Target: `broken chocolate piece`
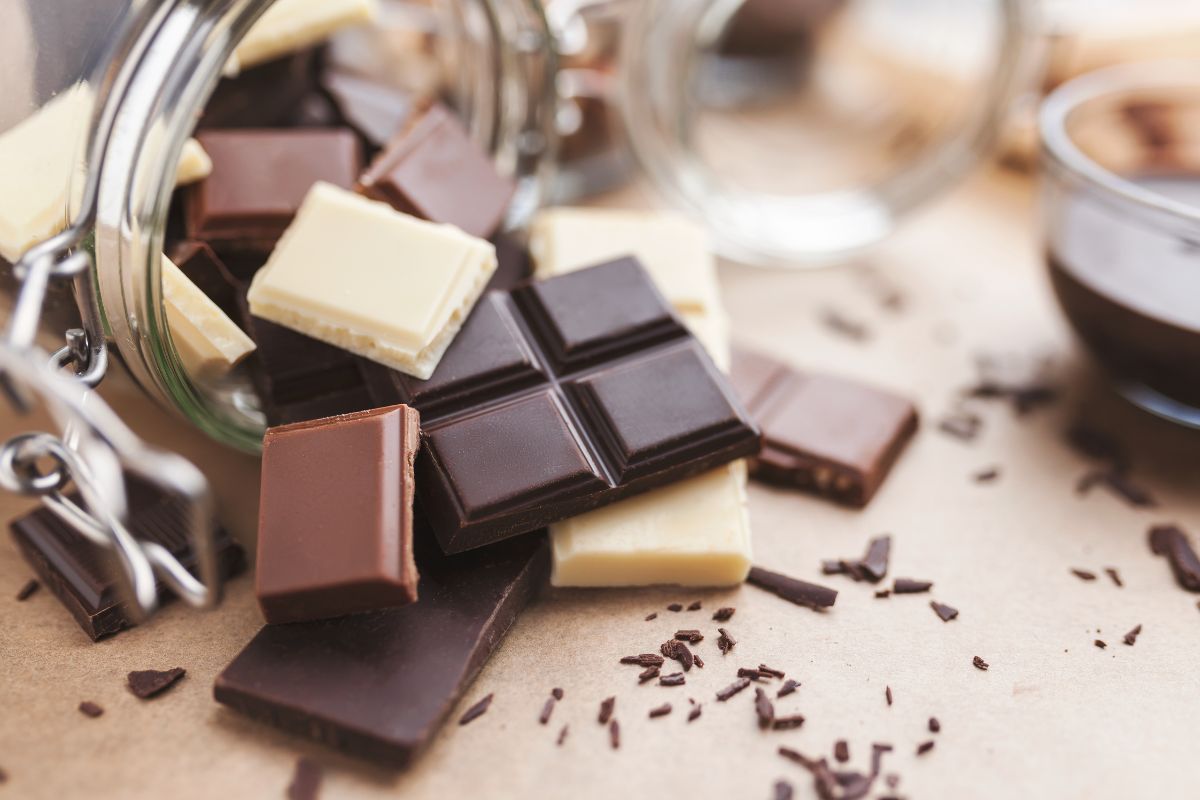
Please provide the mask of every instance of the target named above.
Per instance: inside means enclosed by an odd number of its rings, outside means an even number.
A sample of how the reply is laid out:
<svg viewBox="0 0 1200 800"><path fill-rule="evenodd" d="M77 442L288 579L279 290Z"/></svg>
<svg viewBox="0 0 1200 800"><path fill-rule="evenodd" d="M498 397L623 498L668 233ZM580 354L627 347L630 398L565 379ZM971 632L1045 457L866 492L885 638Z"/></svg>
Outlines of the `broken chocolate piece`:
<svg viewBox="0 0 1200 800"><path fill-rule="evenodd" d="M560 731L557 737L556 741L556 745L561 747L565 741L568 735L569 727L568 725L564 725Z"/></svg>
<svg viewBox="0 0 1200 800"><path fill-rule="evenodd" d="M640 685L654 679L660 675L660 668L656 666L651 666L642 671L638 676L638 681Z"/></svg>
<svg viewBox="0 0 1200 800"><path fill-rule="evenodd" d="M959 614L958 610L948 605L935 601L931 601L930 605L940 619L944 622L948 622L956 618Z"/></svg>
<svg viewBox="0 0 1200 800"><path fill-rule="evenodd" d="M761 663L758 667L759 672L781 679L785 678L786 674L782 671L773 669Z"/></svg>
<svg viewBox="0 0 1200 800"><path fill-rule="evenodd" d="M736 610L734 607L723 607L714 612L712 619L719 622L725 622L732 618Z"/></svg>
<svg viewBox="0 0 1200 800"><path fill-rule="evenodd" d="M486 713L489 708L494 696L491 692L466 710L457 722L460 726L468 724Z"/></svg>
<svg viewBox="0 0 1200 800"><path fill-rule="evenodd" d="M805 718L801 713L783 717L775 717L772 724L772 730L785 730L797 728L803 725Z"/></svg>
<svg viewBox="0 0 1200 800"><path fill-rule="evenodd" d="M973 480L977 483L991 483L996 481L1000 474L999 468L995 467L991 467L977 472L973 474Z"/></svg>
<svg viewBox="0 0 1200 800"><path fill-rule="evenodd" d="M103 708L97 704L91 701L83 701L78 705L78 710L86 716L92 718L96 718L102 716L104 712Z"/></svg>
<svg viewBox="0 0 1200 800"><path fill-rule="evenodd" d="M875 599L885 599L889 597L892 593L891 589L881 589L883 590L877 590L874 594Z"/></svg>
<svg viewBox="0 0 1200 800"><path fill-rule="evenodd" d="M695 704L693 700L693 705L689 712L687 719L689 723L700 717L702 712L702 708L701 704Z"/></svg>
<svg viewBox="0 0 1200 800"><path fill-rule="evenodd" d="M672 707L670 703L665 703L657 707L651 709L648 714L651 719L665 716L671 713Z"/></svg>
<svg viewBox="0 0 1200 800"><path fill-rule="evenodd" d="M935 717L930 717L928 723L928 727L931 732L936 733L940 732L941 728L940 721Z"/></svg>
<svg viewBox="0 0 1200 800"><path fill-rule="evenodd" d="M920 756L926 754L934 748L935 744L934 740L929 740L918 745L916 749L916 755Z"/></svg>
<svg viewBox="0 0 1200 800"><path fill-rule="evenodd" d="M619 749L620 745L620 730L618 721L614 719L609 724L609 736L612 749Z"/></svg>
<svg viewBox="0 0 1200 800"><path fill-rule="evenodd" d="M891 537L886 535L872 539L869 543L867 551L863 559L859 562L859 566L865 574L867 580L873 583L880 581L886 575L889 562L891 542Z"/></svg>
<svg viewBox="0 0 1200 800"><path fill-rule="evenodd" d="M722 654L726 654L736 646L736 641L728 631L724 628L718 628L719 634L717 645Z"/></svg>
<svg viewBox="0 0 1200 800"><path fill-rule="evenodd" d="M893 587L892 591L897 594L904 594L921 593L929 591L932 587L933 583L930 581L919 580L906 578L896 578L893 583Z"/></svg>
<svg viewBox="0 0 1200 800"><path fill-rule="evenodd" d="M745 677L754 681L758 681L766 679L770 677L767 673L762 672L756 669L746 668L739 668L737 672L737 677Z"/></svg>
<svg viewBox="0 0 1200 800"><path fill-rule="evenodd" d="M557 700L562 700L564 696L564 692L562 688L556 687L551 690L551 695Z"/></svg>
<svg viewBox="0 0 1200 800"><path fill-rule="evenodd" d="M1094 639L1094 646L1100 649L1104 649L1108 646L1104 641L1099 639Z"/></svg>
<svg viewBox="0 0 1200 800"><path fill-rule="evenodd" d="M1152 552L1167 558L1178 585L1191 592L1200 592L1200 560L1183 530L1176 525L1159 525L1151 528L1149 534L1149 543Z"/></svg>
<svg viewBox="0 0 1200 800"><path fill-rule="evenodd" d="M673 674L664 675L659 678L659 685L664 686L678 686L685 685L686 681L684 674L682 672L672 673Z"/></svg>
<svg viewBox="0 0 1200 800"><path fill-rule="evenodd" d="M651 621L657 618L658 615L657 612L652 612L644 618L644 621Z"/></svg>
<svg viewBox="0 0 1200 800"><path fill-rule="evenodd" d="M841 763L845 763L849 761L849 750L847 741L843 739L836 742L834 748L834 756L837 761Z"/></svg>
<svg viewBox="0 0 1200 800"><path fill-rule="evenodd" d="M801 684L797 681L790 679L789 678L781 687L777 693L777 698L780 698L789 695L794 692Z"/></svg>
<svg viewBox="0 0 1200 800"><path fill-rule="evenodd" d="M1135 644L1138 636L1139 636L1142 630L1142 625L1138 624L1131 630L1125 634L1123 638L1124 644L1131 646Z"/></svg>
<svg viewBox="0 0 1200 800"><path fill-rule="evenodd" d="M674 638L682 642L695 643L702 641L704 637L699 630L691 629L682 629L675 632Z"/></svg>
<svg viewBox="0 0 1200 800"><path fill-rule="evenodd" d="M702 658L697 654L693 654L694 664L697 668L704 668L704 662Z"/></svg>
<svg viewBox="0 0 1200 800"><path fill-rule="evenodd" d="M29 579L16 594L16 600L19 602L24 602L36 592L40 587L39 581L35 579Z"/></svg>
<svg viewBox="0 0 1200 800"><path fill-rule="evenodd" d="M540 724L547 725L553 713L556 702L556 698L552 696L545 701L545 703L538 718Z"/></svg>
<svg viewBox="0 0 1200 800"><path fill-rule="evenodd" d="M661 655L650 653L633 656L625 656L620 659L620 663L625 664L632 664L644 667L648 667L661 666L665 661Z"/></svg>
<svg viewBox="0 0 1200 800"><path fill-rule="evenodd" d="M760 687L755 689L755 711L757 716L760 729L765 729L770 728L774 720L774 707L764 690Z"/></svg>
<svg viewBox="0 0 1200 800"><path fill-rule="evenodd" d="M870 332L866 325L856 320L851 319L835 308L827 307L822 310L819 318L823 325L832 332L856 342L864 342L870 338Z"/></svg>
<svg viewBox="0 0 1200 800"><path fill-rule="evenodd" d="M598 718L598 722L602 725L606 724L611 718L615 707L616 697L608 697L601 702Z"/></svg>
<svg viewBox="0 0 1200 800"><path fill-rule="evenodd" d="M702 602L698 600L688 605L687 610L692 611L700 610L702 607Z"/></svg>
<svg viewBox="0 0 1200 800"><path fill-rule="evenodd" d="M758 567L753 566L746 581L793 603L817 610L832 607L836 602L837 591L829 588L796 579Z"/></svg>
<svg viewBox="0 0 1200 800"><path fill-rule="evenodd" d="M943 416L938 424L939 430L963 441L972 442L979 435L984 421L977 415L968 411L960 410Z"/></svg>
<svg viewBox="0 0 1200 800"><path fill-rule="evenodd" d="M134 671L129 672L127 677L128 687L132 693L140 699L148 699L156 696L168 689L186 675L186 669L176 667L165 671L150 670Z"/></svg>
<svg viewBox="0 0 1200 800"><path fill-rule="evenodd" d="M682 612L683 608L682 604L678 603L672 603L667 606L667 610L674 612Z"/></svg>
<svg viewBox="0 0 1200 800"><path fill-rule="evenodd" d="M972 660L973 665L978 669L982 671L987 671L990 665L981 657L976 655Z"/></svg>
<svg viewBox="0 0 1200 800"><path fill-rule="evenodd" d="M727 687L717 692L716 696L719 701L726 701L749 686L751 682L748 678L743 678L738 679Z"/></svg>
<svg viewBox="0 0 1200 800"><path fill-rule="evenodd" d="M890 686L885 686L885 698L888 706L893 705L893 694Z"/></svg>
<svg viewBox="0 0 1200 800"><path fill-rule="evenodd" d="M1094 581L1097 576L1092 572L1083 569L1071 568L1071 573L1083 581L1087 582Z"/></svg>
<svg viewBox="0 0 1200 800"><path fill-rule="evenodd" d="M287 800L316 800L318 795L323 776L321 766L313 759L303 757L297 760L291 782L287 789Z"/></svg>
<svg viewBox="0 0 1200 800"><path fill-rule="evenodd" d="M1123 587L1123 582L1116 568L1107 567L1109 568L1105 568L1105 572L1116 586L1119 588Z"/></svg>

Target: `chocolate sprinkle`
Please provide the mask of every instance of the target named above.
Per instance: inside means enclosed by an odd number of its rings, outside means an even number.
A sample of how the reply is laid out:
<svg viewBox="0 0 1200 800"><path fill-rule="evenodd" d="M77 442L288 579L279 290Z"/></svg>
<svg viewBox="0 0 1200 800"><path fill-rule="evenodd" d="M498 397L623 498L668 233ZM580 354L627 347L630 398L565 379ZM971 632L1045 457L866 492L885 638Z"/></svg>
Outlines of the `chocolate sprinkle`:
<svg viewBox="0 0 1200 800"><path fill-rule="evenodd" d="M637 665L642 667L661 666L664 662L664 658L658 654L648 653L632 656L628 656L620 658L620 663Z"/></svg>
<svg viewBox="0 0 1200 800"><path fill-rule="evenodd" d="M802 726L805 720L804 716L800 714L796 714L788 716L782 717L777 717L773 720L772 727L775 730L781 730L794 729Z"/></svg>
<svg viewBox="0 0 1200 800"><path fill-rule="evenodd" d="M649 718L656 718L668 715L672 712L672 707L670 703L665 703L650 710L648 714Z"/></svg>
<svg viewBox="0 0 1200 800"><path fill-rule="evenodd" d="M186 674L186 669L177 667L164 671L151 670L137 671L132 671L127 675L128 686L131 692L140 699L149 699L168 689Z"/></svg>
<svg viewBox="0 0 1200 800"><path fill-rule="evenodd" d="M556 702L555 698L551 695L546 701L539 716L539 723L543 725L548 724L554 710Z"/></svg>
<svg viewBox="0 0 1200 800"><path fill-rule="evenodd" d="M645 683L659 676L661 668L652 666L647 668L637 676L639 684Z"/></svg>
<svg viewBox="0 0 1200 800"><path fill-rule="evenodd" d="M564 692L562 688L555 687L551 691L551 695L557 700L562 700L564 696Z"/></svg>
<svg viewBox="0 0 1200 800"><path fill-rule="evenodd" d="M691 629L675 631L674 638L684 642L697 643L703 640L703 635L699 630Z"/></svg>
<svg viewBox="0 0 1200 800"><path fill-rule="evenodd" d="M938 733L941 729L941 725L939 720L935 717L930 717L928 723L928 727L931 733Z"/></svg>
<svg viewBox="0 0 1200 800"><path fill-rule="evenodd" d="M702 609L702 602L698 600L688 605L687 610L690 611L696 611Z"/></svg>
<svg viewBox="0 0 1200 800"><path fill-rule="evenodd" d="M817 610L832 607L836 602L837 591L826 587L796 579L754 566L747 577L748 582L793 603Z"/></svg>
<svg viewBox="0 0 1200 800"><path fill-rule="evenodd" d="M1000 470L996 467L991 467L986 469L975 472L972 477L975 483L991 483L996 481L1000 475Z"/></svg>
<svg viewBox="0 0 1200 800"><path fill-rule="evenodd" d="M849 750L847 740L839 740L835 743L834 750L834 757L838 762L845 763L849 761Z"/></svg>
<svg viewBox="0 0 1200 800"><path fill-rule="evenodd" d="M611 718L614 710L616 699L615 697L609 697L603 700L600 705L600 709L598 717L598 722L602 725L607 723Z"/></svg>
<svg viewBox="0 0 1200 800"><path fill-rule="evenodd" d="M313 800L317 798L323 776L321 766L311 758L301 758L297 760L292 779L287 789L287 800Z"/></svg>
<svg viewBox="0 0 1200 800"><path fill-rule="evenodd" d="M494 694L490 693L466 710L460 718L458 723L460 726L468 724L486 713L493 699Z"/></svg>
<svg viewBox="0 0 1200 800"><path fill-rule="evenodd" d="M761 663L758 667L758 671L777 678L782 679L786 676L783 671L773 669Z"/></svg>
<svg viewBox="0 0 1200 800"><path fill-rule="evenodd" d="M1142 625L1138 624L1134 628L1124 635L1123 640L1126 645L1131 646L1135 644L1138 636L1139 636L1142 630Z"/></svg>
<svg viewBox="0 0 1200 800"><path fill-rule="evenodd" d="M1081 569L1073 568L1069 571L1081 580L1087 582L1094 581L1097 577L1095 573Z"/></svg>
<svg viewBox="0 0 1200 800"><path fill-rule="evenodd" d="M776 697L780 698L794 693L801 684L797 681L789 679L782 686L777 693Z"/></svg>
<svg viewBox="0 0 1200 800"><path fill-rule="evenodd" d="M736 646L736 641L725 628L718 628L719 636L717 641L717 645L722 654L726 654Z"/></svg>
<svg viewBox="0 0 1200 800"><path fill-rule="evenodd" d="M713 615L712 620L720 622L725 622L732 618L736 610L734 607L721 607Z"/></svg>
<svg viewBox="0 0 1200 800"><path fill-rule="evenodd" d="M617 720L613 719L609 724L609 732L610 742L612 749L619 749L620 745L620 728Z"/></svg>
<svg viewBox="0 0 1200 800"><path fill-rule="evenodd" d="M753 681L759 681L771 677L766 673L764 673L759 670L751 668L739 668L737 672L737 677L745 677L750 679Z"/></svg>
<svg viewBox="0 0 1200 800"><path fill-rule="evenodd" d="M958 610L948 605L935 601L931 601L930 604L931 607L943 622L948 622L955 619L959 614Z"/></svg>
<svg viewBox="0 0 1200 800"><path fill-rule="evenodd" d="M657 618L658 615L657 612L652 612L644 618L644 621L651 621Z"/></svg>
<svg viewBox="0 0 1200 800"><path fill-rule="evenodd" d="M1149 544L1153 553L1167 558L1179 586L1189 591L1200 592L1200 560L1182 529L1174 525L1159 525L1151 528L1149 534Z"/></svg>
<svg viewBox="0 0 1200 800"><path fill-rule="evenodd" d="M1124 585L1122 580L1116 568L1109 567L1104 569L1106 573L1112 581L1118 588L1122 588Z"/></svg>
<svg viewBox="0 0 1200 800"><path fill-rule="evenodd" d="M774 785L774 791L773 800L793 800L794 796L794 790L791 784L783 780L777 780Z"/></svg>
<svg viewBox="0 0 1200 800"><path fill-rule="evenodd" d="M978 669L982 671L987 671L990 665L981 657L977 655L973 657L972 664Z"/></svg>
<svg viewBox="0 0 1200 800"><path fill-rule="evenodd" d="M672 603L667 606L667 610L674 612L682 612L683 608L682 604L678 603Z"/></svg>
<svg viewBox="0 0 1200 800"><path fill-rule="evenodd" d="M569 725L564 725L560 731L557 737L556 741L556 745L561 747L567 738L569 731Z"/></svg>
<svg viewBox="0 0 1200 800"><path fill-rule="evenodd" d="M702 713L702 708L701 704L694 704L690 710L687 719L689 723L700 717Z"/></svg>
<svg viewBox="0 0 1200 800"><path fill-rule="evenodd" d="M1099 639L1094 639L1094 646L1100 649L1104 649L1108 646L1104 641Z"/></svg>
<svg viewBox="0 0 1200 800"><path fill-rule="evenodd" d="M935 744L934 740L928 740L918 745L916 751L916 755L920 756L926 754L934 748Z"/></svg>
<svg viewBox="0 0 1200 800"><path fill-rule="evenodd" d="M693 654L694 665L698 668L704 668L704 662L702 658L697 654Z"/></svg>
<svg viewBox="0 0 1200 800"><path fill-rule="evenodd" d="M39 581L35 579L31 579L25 583L16 595L16 600L19 602L23 602L35 593L40 587Z"/></svg>
<svg viewBox="0 0 1200 800"><path fill-rule="evenodd" d="M889 707L893 705L893 695L890 686L885 686L885 696L887 704Z"/></svg>
<svg viewBox="0 0 1200 800"><path fill-rule="evenodd" d="M723 702L728 700L735 695L747 688L751 682L748 678L739 678L728 686L716 693L717 700Z"/></svg>
<svg viewBox="0 0 1200 800"><path fill-rule="evenodd" d="M887 589L883 589L875 592L873 596L877 599L885 599L891 596L891 590Z"/></svg>
<svg viewBox="0 0 1200 800"><path fill-rule="evenodd" d="M104 714L104 709L97 704L91 701L83 701L78 705L78 710L86 716L93 718L99 717Z"/></svg>
<svg viewBox="0 0 1200 800"><path fill-rule="evenodd" d="M663 643L660 647L660 651L664 657L678 661L685 672L690 671L694 662L694 658L689 648L681 641L675 639L671 639Z"/></svg>
<svg viewBox="0 0 1200 800"><path fill-rule="evenodd" d="M684 674L682 672L678 672L662 676L659 679L659 685L664 686L680 686L685 685L686 681Z"/></svg>
<svg viewBox="0 0 1200 800"><path fill-rule="evenodd" d="M896 578L893 583L893 591L897 594L906 594L923 593L929 591L932 587L933 583L930 581L905 578Z"/></svg>
<svg viewBox="0 0 1200 800"><path fill-rule="evenodd" d="M758 718L758 724L761 729L766 729L770 727L774 720L774 707L767 695L762 688L756 688L755 693L755 711Z"/></svg>

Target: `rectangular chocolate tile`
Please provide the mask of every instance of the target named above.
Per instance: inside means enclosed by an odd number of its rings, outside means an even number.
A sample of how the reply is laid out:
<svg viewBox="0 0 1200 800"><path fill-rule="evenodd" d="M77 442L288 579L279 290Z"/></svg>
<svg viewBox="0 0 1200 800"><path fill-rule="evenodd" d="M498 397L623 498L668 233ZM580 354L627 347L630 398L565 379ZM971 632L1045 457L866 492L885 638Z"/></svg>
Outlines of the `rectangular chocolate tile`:
<svg viewBox="0 0 1200 800"><path fill-rule="evenodd" d="M213 692L216 700L250 717L354 755L401 767L409 765L425 748L526 605L544 583L549 566L544 537L524 537L478 553L443 557L418 525L418 566L421 573L418 602L405 607L338 619L263 628L218 678Z"/></svg>
<svg viewBox="0 0 1200 800"><path fill-rule="evenodd" d="M413 464L419 440L418 412L406 406L395 406L267 429L264 439L259 519L256 594L267 623L308 621L404 605L416 601L417 576L412 553Z"/></svg>
<svg viewBox="0 0 1200 800"><path fill-rule="evenodd" d="M17 546L44 584L52 591L93 641L134 625L120 591L119 565L113 553L83 537L48 509L41 508L11 522L10 528ZM161 544L188 569L194 572L198 566L187 536L187 517L181 503L134 477L126 476L129 487L129 510L128 529L138 539ZM244 550L222 529L218 529L216 543L221 574L227 578L239 574L245 567ZM160 599L165 602L174 598L173 594L164 590L160 583Z"/></svg>
<svg viewBox="0 0 1200 800"><path fill-rule="evenodd" d="M739 349L733 357L732 381L764 433L763 451L751 463L751 476L766 483L810 491L848 505L862 507L869 502L918 427L917 412L912 402L895 394L854 381L829 375L799 372L767 356Z"/></svg>
<svg viewBox="0 0 1200 800"><path fill-rule="evenodd" d="M698 474L758 450L759 435L723 377L656 290L647 274L633 258L620 260L526 285L509 293L495 292L482 299L432 376L425 382L368 364L365 369L376 405L407 403L422 411L423 443L418 462L418 498L446 552L459 552L531 530L640 492Z"/></svg>

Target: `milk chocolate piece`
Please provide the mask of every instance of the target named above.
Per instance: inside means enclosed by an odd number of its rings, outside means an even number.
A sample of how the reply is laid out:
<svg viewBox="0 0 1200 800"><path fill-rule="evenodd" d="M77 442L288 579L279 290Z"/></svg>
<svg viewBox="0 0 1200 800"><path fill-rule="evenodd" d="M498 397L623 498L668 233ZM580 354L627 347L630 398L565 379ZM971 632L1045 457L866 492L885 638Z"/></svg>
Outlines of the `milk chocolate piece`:
<svg viewBox="0 0 1200 800"><path fill-rule="evenodd" d="M10 527L16 544L41 580L76 619L82 629L93 641L134 625L121 592L121 572L115 554L85 538L47 509L41 508L11 522ZM147 483L127 474L129 509L127 527L136 539L161 544L190 571L196 572L197 564L187 534L186 510L180 501L163 494ZM245 568L244 552L222 528L215 532L219 567L224 578L233 577ZM170 601L175 596L160 585L160 602Z"/></svg>
<svg viewBox="0 0 1200 800"><path fill-rule="evenodd" d="M493 293L481 301L430 380L419 381L397 372L370 370L368 381L377 404L404 402L421 410L423 448L418 460L418 497L446 552L460 553L704 471L758 450L758 434L722 376L655 289L647 273L632 259L621 259L584 270L531 283L509 293Z"/></svg>
<svg viewBox="0 0 1200 800"><path fill-rule="evenodd" d="M413 464L419 440L418 412L404 405L270 428L264 437L258 540L256 592L267 623L299 622L404 605L416 601L417 574L412 555Z"/></svg>
<svg viewBox="0 0 1200 800"><path fill-rule="evenodd" d="M201 131L197 138L213 160L213 172L204 180L187 188L185 196L185 223L188 237L263 252L270 251L292 220L314 183L322 181L346 188L353 186L361 167L361 155L358 140L350 129L242 129Z"/></svg>
<svg viewBox="0 0 1200 800"><path fill-rule="evenodd" d="M435 222L453 224L470 234L481 237L490 236L501 223L515 188L512 180L497 173L488 155L477 146L452 112L440 105L434 105L398 136L377 157L359 180L359 191L371 198L389 203L397 210Z"/></svg>
<svg viewBox="0 0 1200 800"><path fill-rule="evenodd" d="M836 376L800 373L769 357L739 349L735 356L731 379L764 433L763 452L751 462L751 476L764 482L813 492L856 508L868 504L917 428L917 411L911 402L892 393Z"/></svg>
<svg viewBox="0 0 1200 800"><path fill-rule="evenodd" d="M542 537L527 537L490 548L487 552L447 558L438 554L426 531L418 532L419 601L409 606L339 619L264 627L217 679L214 691L216 700L256 719L347 752L400 767L410 764L430 740L528 601L547 578L549 556Z"/></svg>

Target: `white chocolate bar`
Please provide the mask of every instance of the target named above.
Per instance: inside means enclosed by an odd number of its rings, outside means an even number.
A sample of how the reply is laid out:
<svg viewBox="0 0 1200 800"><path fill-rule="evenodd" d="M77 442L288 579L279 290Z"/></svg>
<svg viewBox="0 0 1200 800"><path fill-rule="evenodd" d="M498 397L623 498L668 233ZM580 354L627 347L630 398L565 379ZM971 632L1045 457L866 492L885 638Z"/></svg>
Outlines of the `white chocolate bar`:
<svg viewBox="0 0 1200 800"><path fill-rule="evenodd" d="M552 208L539 212L530 226L530 250L535 263L535 276L542 277L561 274L623 256L634 255L640 260L664 295L679 312L707 313L721 308L715 263L705 230L679 214L665 211L638 211L580 208Z"/></svg>
<svg viewBox="0 0 1200 800"><path fill-rule="evenodd" d="M161 263L163 300L173 342L190 376L211 378L218 377L228 371L255 349L256 345L244 332L167 257L163 256Z"/></svg>
<svg viewBox="0 0 1200 800"><path fill-rule="evenodd" d="M374 201L326 183L315 183L266 264L254 277L248 296L251 313L422 379L429 377L481 294L497 263L494 246L454 227L427 222L396 211L385 203Z"/></svg>
<svg viewBox="0 0 1200 800"><path fill-rule="evenodd" d="M728 586L743 582L750 568L752 557L744 462L739 461L687 480L582 515L551 526L553 564L552 585L563 587L635 586L669 584L688 586Z"/></svg>
<svg viewBox="0 0 1200 800"><path fill-rule="evenodd" d="M378 14L377 0L279 0L259 18L236 48L232 60L226 66L226 74L235 74L241 70L321 42L339 29L373 20Z"/></svg>
<svg viewBox="0 0 1200 800"><path fill-rule="evenodd" d="M180 186L196 182L205 178L212 173L212 161L196 139L188 139L185 143L177 166L176 179L176 184Z"/></svg>

